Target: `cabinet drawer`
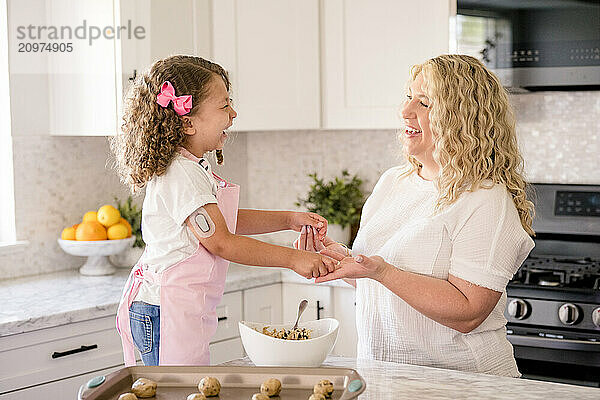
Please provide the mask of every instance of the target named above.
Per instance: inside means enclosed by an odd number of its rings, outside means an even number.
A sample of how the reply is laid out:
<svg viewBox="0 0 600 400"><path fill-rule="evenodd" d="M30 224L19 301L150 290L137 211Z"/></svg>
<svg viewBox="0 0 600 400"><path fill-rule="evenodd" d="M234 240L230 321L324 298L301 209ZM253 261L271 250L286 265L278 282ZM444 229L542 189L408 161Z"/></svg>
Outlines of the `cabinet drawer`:
<svg viewBox="0 0 600 400"><path fill-rule="evenodd" d="M210 344L210 364L215 365L219 364L236 359L241 358L245 355L242 343L240 337L216 343Z"/></svg>
<svg viewBox="0 0 600 400"><path fill-rule="evenodd" d="M220 304L216 310L217 316L219 320L217 329L215 334L211 341L211 343L239 336L238 322L242 319L242 294L240 290L236 292L228 293L224 295Z"/></svg>
<svg viewBox="0 0 600 400"><path fill-rule="evenodd" d="M65 325L57 327L0 338L0 393L74 376L89 371L99 370L123 364L122 348L120 338L115 327L115 316L104 317L104 318Z"/></svg>

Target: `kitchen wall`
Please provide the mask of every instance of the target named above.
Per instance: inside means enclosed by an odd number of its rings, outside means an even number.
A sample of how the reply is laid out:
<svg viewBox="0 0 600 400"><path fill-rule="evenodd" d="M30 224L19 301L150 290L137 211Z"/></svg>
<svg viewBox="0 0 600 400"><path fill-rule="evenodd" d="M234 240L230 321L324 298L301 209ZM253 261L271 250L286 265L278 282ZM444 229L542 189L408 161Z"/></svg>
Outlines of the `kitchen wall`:
<svg viewBox="0 0 600 400"><path fill-rule="evenodd" d="M77 222L85 211L97 209L99 205L113 202L113 195L123 199L128 194L106 162L110 150L105 137L56 137L37 130L34 121L29 130L26 124L13 123L13 145L17 239L30 241L24 250L0 256L0 279L78 268L85 259L64 254L55 241L63 227ZM295 209L294 202L307 191L311 180L305 175L313 171L329 179L344 169L363 178L365 191L370 192L382 172L401 161L399 144L393 130L316 131L244 132L233 134L225 150L225 165L216 168L216 172L242 185L241 206L270 209ZM553 92L510 95L517 114L519 140L526 162L529 181L547 182L600 184L600 91L585 92ZM263 235L264 240L276 243L289 243L296 234Z"/></svg>

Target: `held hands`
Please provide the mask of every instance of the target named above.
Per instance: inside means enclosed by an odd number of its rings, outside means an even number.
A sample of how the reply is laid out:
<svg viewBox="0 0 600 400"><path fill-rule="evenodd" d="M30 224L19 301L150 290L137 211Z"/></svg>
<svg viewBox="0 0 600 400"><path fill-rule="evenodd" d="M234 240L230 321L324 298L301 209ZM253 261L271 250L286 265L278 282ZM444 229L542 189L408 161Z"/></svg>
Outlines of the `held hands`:
<svg viewBox="0 0 600 400"><path fill-rule="evenodd" d="M293 230L297 232L301 232L302 228L306 226L312 227L315 233L319 240L323 240L327 232L328 223L326 219L315 213L309 212L290 212L289 217L289 229Z"/></svg>
<svg viewBox="0 0 600 400"><path fill-rule="evenodd" d="M390 265L384 261L381 257L377 256L369 257L362 255L354 256L356 257L345 256L329 249L325 249L320 253L338 261L335 271L330 273L325 276L321 276L316 279L314 283L320 283L342 278L348 278L352 279L363 278L370 278L380 282L384 279L385 274L389 271Z"/></svg>
<svg viewBox="0 0 600 400"><path fill-rule="evenodd" d="M293 247L300 250L304 250L312 252L320 252L323 250L328 249L343 255L349 255L349 251L347 248L326 236L320 240L318 238L318 234L309 226L302 227L299 237L293 242Z"/></svg>
<svg viewBox="0 0 600 400"><path fill-rule="evenodd" d="M306 251L301 251L293 259L291 269L295 272L302 276L306 277L307 279L316 278L320 276L326 276L330 273L334 272L336 267L337 261L327 256L315 253L311 253Z"/></svg>

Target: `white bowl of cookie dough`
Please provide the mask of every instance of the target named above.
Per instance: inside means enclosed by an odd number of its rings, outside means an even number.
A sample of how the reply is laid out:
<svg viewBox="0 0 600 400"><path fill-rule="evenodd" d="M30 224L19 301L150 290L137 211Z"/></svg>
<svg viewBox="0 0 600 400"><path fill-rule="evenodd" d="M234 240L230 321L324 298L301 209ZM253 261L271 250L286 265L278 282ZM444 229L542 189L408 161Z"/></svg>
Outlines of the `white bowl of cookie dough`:
<svg viewBox="0 0 600 400"><path fill-rule="evenodd" d="M288 340L276 338L261 333L264 326L268 326L270 330L292 329L294 323L282 324L272 324L261 322L253 322L243 321L239 322L239 331L244 348L250 359L257 366L283 366L316 367L321 365L334 346L338 335L339 323L336 319L330 318L301 322L298 327L312 330L310 339L300 340Z"/></svg>

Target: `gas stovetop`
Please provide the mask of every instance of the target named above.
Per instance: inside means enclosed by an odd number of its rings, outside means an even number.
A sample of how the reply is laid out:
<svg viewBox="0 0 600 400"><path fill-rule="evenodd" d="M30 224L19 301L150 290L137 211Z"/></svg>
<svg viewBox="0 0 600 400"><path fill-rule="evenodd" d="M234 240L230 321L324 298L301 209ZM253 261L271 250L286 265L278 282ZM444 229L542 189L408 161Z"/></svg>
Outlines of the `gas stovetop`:
<svg viewBox="0 0 600 400"><path fill-rule="evenodd" d="M600 260L595 260L588 257L568 257L547 255L549 256L532 256L528 257L511 281L511 285L522 287L541 287L545 289L557 288L564 289L577 289L580 291L600 291Z"/></svg>

